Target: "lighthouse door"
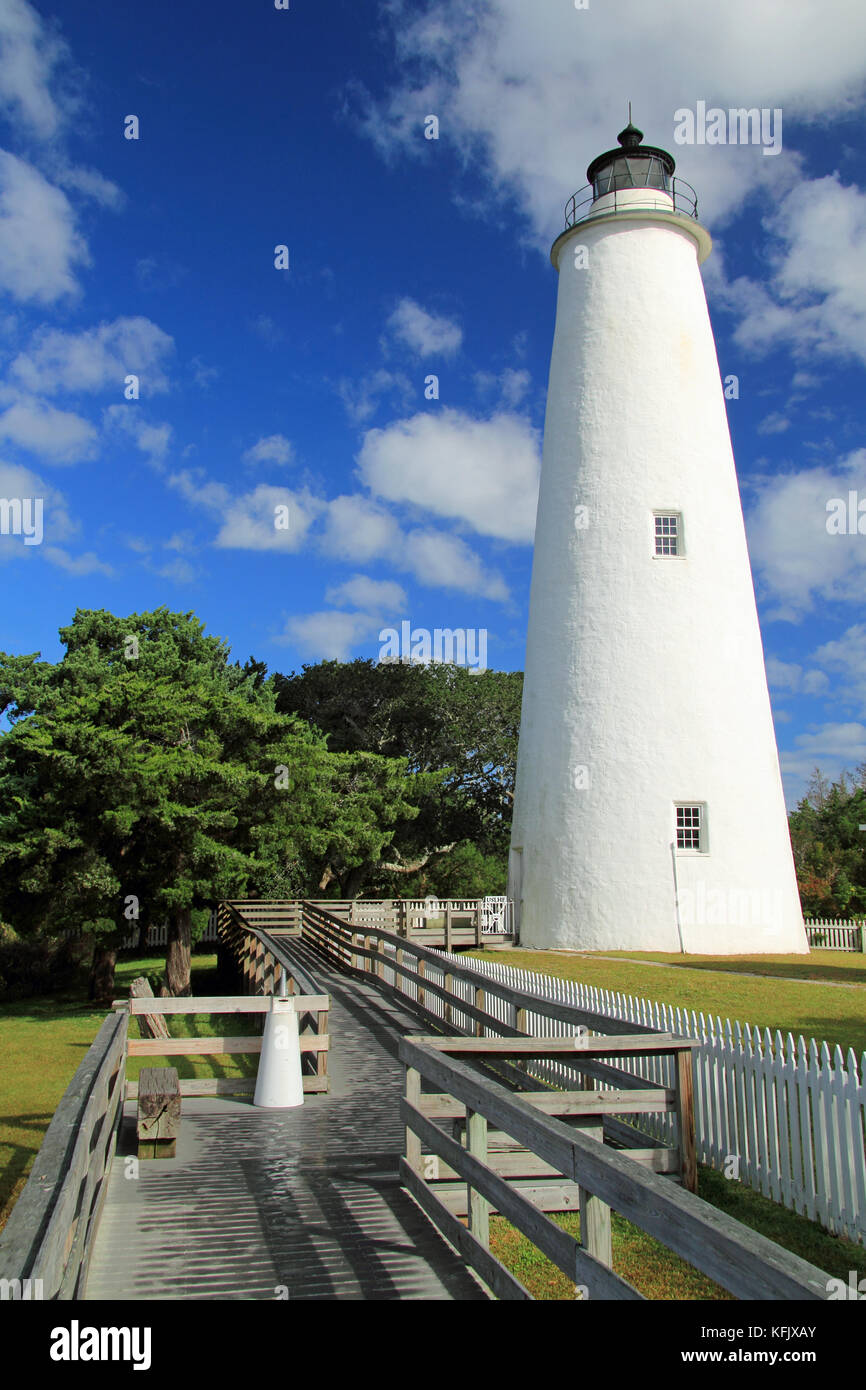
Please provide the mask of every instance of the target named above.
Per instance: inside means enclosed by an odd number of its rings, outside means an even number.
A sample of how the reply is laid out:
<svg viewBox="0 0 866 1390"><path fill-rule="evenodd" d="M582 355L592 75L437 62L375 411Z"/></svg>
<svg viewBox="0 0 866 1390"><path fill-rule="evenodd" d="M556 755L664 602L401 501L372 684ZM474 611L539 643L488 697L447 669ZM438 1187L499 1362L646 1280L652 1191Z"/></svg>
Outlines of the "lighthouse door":
<svg viewBox="0 0 866 1390"><path fill-rule="evenodd" d="M515 940L519 938L522 908L523 849L512 847L509 852L509 860L507 896L514 904L514 928Z"/></svg>

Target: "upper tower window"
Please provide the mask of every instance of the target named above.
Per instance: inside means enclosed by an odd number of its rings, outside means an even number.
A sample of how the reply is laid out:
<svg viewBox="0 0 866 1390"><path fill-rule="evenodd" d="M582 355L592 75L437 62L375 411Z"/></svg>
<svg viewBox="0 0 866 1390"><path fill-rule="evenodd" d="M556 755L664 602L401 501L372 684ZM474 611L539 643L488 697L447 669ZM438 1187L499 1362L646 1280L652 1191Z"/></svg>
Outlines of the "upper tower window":
<svg viewBox="0 0 866 1390"><path fill-rule="evenodd" d="M677 513L654 513L654 543L656 556L677 556L683 554L681 516Z"/></svg>

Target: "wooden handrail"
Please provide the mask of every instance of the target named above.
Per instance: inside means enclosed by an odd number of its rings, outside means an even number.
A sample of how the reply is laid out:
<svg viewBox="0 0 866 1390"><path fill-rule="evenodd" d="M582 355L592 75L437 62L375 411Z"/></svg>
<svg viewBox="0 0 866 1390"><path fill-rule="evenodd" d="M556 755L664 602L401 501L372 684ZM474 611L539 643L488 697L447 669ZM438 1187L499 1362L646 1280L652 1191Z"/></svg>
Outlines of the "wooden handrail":
<svg viewBox="0 0 866 1390"><path fill-rule="evenodd" d="M407 1070L407 1097L400 1112L407 1127L407 1150L400 1169L406 1182L443 1233L453 1232L454 1218L424 1178L422 1142L459 1172L483 1199L502 1212L572 1278L586 1279L590 1297L621 1298L640 1297L606 1267L600 1274L597 1255L576 1243L542 1213L491 1168L450 1139L420 1110L421 1077L515 1140L580 1187L581 1193L617 1211L739 1298L766 1300L825 1300L829 1297L826 1273L653 1172L636 1166L630 1159L536 1107L424 1038L405 1038L398 1053ZM483 1279L492 1257L485 1249L486 1259L475 1265ZM582 1218L582 1241L588 1235ZM503 1039L503 1052L511 1045Z"/></svg>

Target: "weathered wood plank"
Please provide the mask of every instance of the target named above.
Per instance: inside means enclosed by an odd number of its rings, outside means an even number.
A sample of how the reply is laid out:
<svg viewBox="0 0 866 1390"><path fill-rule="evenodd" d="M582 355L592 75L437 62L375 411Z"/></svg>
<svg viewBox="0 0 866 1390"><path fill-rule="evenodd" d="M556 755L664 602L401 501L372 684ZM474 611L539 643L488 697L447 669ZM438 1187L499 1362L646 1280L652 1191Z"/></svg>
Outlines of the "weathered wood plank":
<svg viewBox="0 0 866 1390"><path fill-rule="evenodd" d="M700 1045L697 1041L674 1038L672 1034L661 1033L656 1035L603 1037L584 1035L569 1037L519 1037L491 1038L419 1036L411 1040L448 1055L497 1056L558 1056L578 1052L592 1056L618 1055L627 1056L649 1054L669 1055Z"/></svg>
<svg viewBox="0 0 866 1390"><path fill-rule="evenodd" d="M175 1067L143 1068L139 1077L137 1119L138 1158L174 1157L181 1120L181 1098L177 1071Z"/></svg>
<svg viewBox="0 0 866 1390"><path fill-rule="evenodd" d="M675 1092L663 1088L642 1090L533 1092L524 1096L533 1107L545 1113L557 1116L588 1114L653 1113L670 1112L675 1109ZM428 1118L460 1119L465 1117L465 1106L451 1096L426 1094L421 1097L420 1109Z"/></svg>
<svg viewBox="0 0 866 1390"><path fill-rule="evenodd" d="M254 1094L256 1082L254 1078L239 1078L210 1077L206 1078L179 1078L179 1084L181 1097L211 1096L211 1095ZM322 1093L328 1090L328 1077L323 1078L316 1075L304 1075L302 1079L304 1093ZM138 1099L138 1082L128 1081L126 1085L126 1099Z"/></svg>
<svg viewBox="0 0 866 1390"><path fill-rule="evenodd" d="M132 981L129 988L129 1000L130 1012L134 1011L135 1004L139 1004L138 1015L138 1024L141 1037L168 1038L170 1033L164 1019L158 1016L160 1011L153 1008L155 1000L149 981L143 975Z"/></svg>
<svg viewBox="0 0 866 1390"><path fill-rule="evenodd" d="M137 1016L143 1013L192 1015L201 1014L251 1014L270 1012L272 995L255 995L250 996L169 997L146 1000L135 999L128 1001L131 1015ZM312 1013L328 1010L330 1001L328 994L296 995L292 996L297 1010ZM112 1007L124 1006L127 1001L115 1001Z"/></svg>
<svg viewBox="0 0 866 1390"><path fill-rule="evenodd" d="M200 1037L164 1040L158 1039L129 1039L129 1056L156 1056L209 1055L260 1053L262 1046L262 1036L240 1036L236 1037ZM329 1035L315 1035L305 1034L298 1039L301 1053L317 1052L329 1046L330 1040Z"/></svg>

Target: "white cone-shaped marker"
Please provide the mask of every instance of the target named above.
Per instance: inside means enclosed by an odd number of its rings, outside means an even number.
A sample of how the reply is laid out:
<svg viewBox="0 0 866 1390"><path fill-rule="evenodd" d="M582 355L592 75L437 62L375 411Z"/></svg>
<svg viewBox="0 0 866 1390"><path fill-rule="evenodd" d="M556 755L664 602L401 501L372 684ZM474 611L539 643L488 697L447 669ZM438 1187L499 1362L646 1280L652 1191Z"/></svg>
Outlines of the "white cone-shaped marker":
<svg viewBox="0 0 866 1390"><path fill-rule="evenodd" d="M254 1105L265 1108L292 1108L303 1104L303 1090L297 1013L291 998L273 997L266 1019L254 1098Z"/></svg>

